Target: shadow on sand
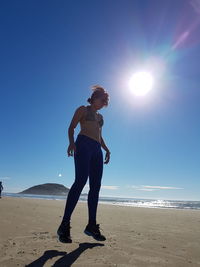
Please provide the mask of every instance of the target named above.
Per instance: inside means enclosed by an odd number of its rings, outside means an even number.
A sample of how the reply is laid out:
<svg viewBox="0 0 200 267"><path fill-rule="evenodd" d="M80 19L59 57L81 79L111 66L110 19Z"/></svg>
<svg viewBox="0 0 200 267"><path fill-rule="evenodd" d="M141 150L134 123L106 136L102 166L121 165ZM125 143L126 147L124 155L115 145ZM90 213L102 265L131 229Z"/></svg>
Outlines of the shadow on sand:
<svg viewBox="0 0 200 267"><path fill-rule="evenodd" d="M27 265L24 266L29 267L41 267L50 259L54 257L60 256L64 256L60 258L52 265L52 267L56 267L71 266L77 259L81 254L83 252L88 249L92 249L93 247L100 246L104 246L104 244L98 243L80 243L78 248L71 252L67 254L68 253L64 251L50 250L45 251L43 255L39 258L31 263Z"/></svg>

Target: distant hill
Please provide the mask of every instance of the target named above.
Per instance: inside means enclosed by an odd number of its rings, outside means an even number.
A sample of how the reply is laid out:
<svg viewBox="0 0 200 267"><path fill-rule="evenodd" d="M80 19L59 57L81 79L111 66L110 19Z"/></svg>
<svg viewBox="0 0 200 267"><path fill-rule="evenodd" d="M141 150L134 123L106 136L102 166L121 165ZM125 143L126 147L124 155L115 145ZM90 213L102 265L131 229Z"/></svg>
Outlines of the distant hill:
<svg viewBox="0 0 200 267"><path fill-rule="evenodd" d="M51 183L47 183L45 184L37 185L29 188L21 192L18 193L21 194L29 194L46 195L64 195L68 194L69 190L70 189L61 184Z"/></svg>
<svg viewBox="0 0 200 267"><path fill-rule="evenodd" d="M47 184L36 185L25 190L21 192L18 193L20 194L29 194L46 195L67 195L70 189L61 184L53 183L45 183ZM85 193L83 194L80 195L82 196L87 196L87 194Z"/></svg>

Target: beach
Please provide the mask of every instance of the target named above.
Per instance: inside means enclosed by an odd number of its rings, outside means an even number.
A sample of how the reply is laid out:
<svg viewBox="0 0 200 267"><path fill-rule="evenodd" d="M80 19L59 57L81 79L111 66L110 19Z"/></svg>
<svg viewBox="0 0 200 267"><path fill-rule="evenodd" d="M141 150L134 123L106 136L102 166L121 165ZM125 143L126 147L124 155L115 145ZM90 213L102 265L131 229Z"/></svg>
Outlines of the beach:
<svg viewBox="0 0 200 267"><path fill-rule="evenodd" d="M88 236L83 233L85 227L87 223L88 214L87 203L79 202L76 207L71 219L71 234L73 242L69 244L60 243L57 238L56 232L62 218L65 204L65 200L53 200L4 197L0 200L1 221L0 219L0 267L33 266L39 267L44 266L134 266L142 267L169 266L177 267L192 266L200 266L200 210L195 210L167 209L124 207L115 205L99 204L98 208L97 221L100 225L101 232L106 236L107 240L103 242L99 242Z"/></svg>

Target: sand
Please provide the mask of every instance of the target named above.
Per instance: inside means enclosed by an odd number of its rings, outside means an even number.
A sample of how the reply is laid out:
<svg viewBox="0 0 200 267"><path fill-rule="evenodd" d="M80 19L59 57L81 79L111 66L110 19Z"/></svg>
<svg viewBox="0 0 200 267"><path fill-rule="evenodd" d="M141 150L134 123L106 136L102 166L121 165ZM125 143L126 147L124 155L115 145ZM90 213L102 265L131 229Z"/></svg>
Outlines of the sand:
<svg viewBox="0 0 200 267"><path fill-rule="evenodd" d="M98 221L103 233L108 239L103 242L99 242L88 236L83 233L87 220L88 212L87 207L87 203L80 202L76 207L72 216L71 221L72 228L71 233L73 241L70 245L61 243L57 240L56 231L60 223L66 201L60 200L28 199L5 197L0 200L0 267L34 266L38 267L45 266L121 266L155 267L170 266L176 267L193 266L200 266L200 211L193 210L152 209L146 208L124 207L103 204L99 204L98 211Z"/></svg>

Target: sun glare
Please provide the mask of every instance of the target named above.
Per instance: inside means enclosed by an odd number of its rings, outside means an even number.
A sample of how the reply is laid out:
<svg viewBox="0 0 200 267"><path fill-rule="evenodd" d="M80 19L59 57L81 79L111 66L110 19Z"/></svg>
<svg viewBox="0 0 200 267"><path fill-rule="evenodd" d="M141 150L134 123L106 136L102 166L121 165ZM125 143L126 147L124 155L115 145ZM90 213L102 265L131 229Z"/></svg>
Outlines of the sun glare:
<svg viewBox="0 0 200 267"><path fill-rule="evenodd" d="M130 89L136 96L143 96L145 95L152 89L154 81L153 76L148 72L143 71L139 72L136 72L131 78L129 83Z"/></svg>

